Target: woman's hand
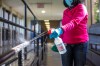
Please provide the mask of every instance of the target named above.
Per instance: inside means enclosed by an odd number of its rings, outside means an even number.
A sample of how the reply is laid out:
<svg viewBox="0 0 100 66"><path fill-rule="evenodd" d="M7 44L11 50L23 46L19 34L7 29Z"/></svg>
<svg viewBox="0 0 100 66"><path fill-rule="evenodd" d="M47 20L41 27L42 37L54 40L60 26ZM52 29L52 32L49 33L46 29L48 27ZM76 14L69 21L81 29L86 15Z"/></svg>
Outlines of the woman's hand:
<svg viewBox="0 0 100 66"><path fill-rule="evenodd" d="M59 37L63 32L62 28L56 28L58 29L53 29L51 30L52 32L49 36L50 39Z"/></svg>

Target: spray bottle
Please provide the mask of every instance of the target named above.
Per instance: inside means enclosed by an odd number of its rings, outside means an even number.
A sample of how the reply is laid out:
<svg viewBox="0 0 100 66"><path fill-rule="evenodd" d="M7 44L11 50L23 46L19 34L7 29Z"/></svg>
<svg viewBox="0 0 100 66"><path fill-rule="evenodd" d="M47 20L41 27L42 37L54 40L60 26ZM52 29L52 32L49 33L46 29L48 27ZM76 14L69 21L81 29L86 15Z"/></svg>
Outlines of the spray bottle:
<svg viewBox="0 0 100 66"><path fill-rule="evenodd" d="M63 54L67 52L65 51L67 51L63 42L61 38L59 37L58 37L54 39L54 42L60 54ZM48 32L48 34L51 34L52 33L54 29L50 29Z"/></svg>

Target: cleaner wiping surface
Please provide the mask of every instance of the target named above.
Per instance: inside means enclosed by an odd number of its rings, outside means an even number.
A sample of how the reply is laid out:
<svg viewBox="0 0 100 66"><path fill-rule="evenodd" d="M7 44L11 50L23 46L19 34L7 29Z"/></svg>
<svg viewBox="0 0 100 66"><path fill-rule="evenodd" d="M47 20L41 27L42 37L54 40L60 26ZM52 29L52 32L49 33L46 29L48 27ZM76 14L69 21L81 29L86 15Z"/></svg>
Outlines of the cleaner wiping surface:
<svg viewBox="0 0 100 66"><path fill-rule="evenodd" d="M57 37L54 39L54 43L56 44L52 47L52 50L57 51L58 50L59 53L62 54L66 53L67 50L66 49L65 46L62 40L60 37ZM54 29L51 29L47 32L50 34L54 31ZM56 30L56 32L59 32ZM52 38L52 36L49 37ZM56 50L57 47L57 50ZM55 46L55 45L57 45ZM59 33L60 34L60 33ZM55 35L56 36L56 35Z"/></svg>

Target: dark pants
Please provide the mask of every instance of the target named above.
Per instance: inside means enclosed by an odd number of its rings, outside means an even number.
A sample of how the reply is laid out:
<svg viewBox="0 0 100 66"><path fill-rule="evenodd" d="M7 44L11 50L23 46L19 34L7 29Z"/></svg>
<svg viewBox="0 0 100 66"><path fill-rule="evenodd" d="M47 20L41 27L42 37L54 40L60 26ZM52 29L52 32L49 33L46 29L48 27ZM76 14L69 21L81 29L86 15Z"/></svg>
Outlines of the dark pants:
<svg viewBox="0 0 100 66"><path fill-rule="evenodd" d="M86 62L86 58L87 46L87 41L86 43L82 43L73 45L69 45L69 43L66 47L67 51L66 53L61 55L62 61L62 66L74 66L72 65L77 66L84 66Z"/></svg>

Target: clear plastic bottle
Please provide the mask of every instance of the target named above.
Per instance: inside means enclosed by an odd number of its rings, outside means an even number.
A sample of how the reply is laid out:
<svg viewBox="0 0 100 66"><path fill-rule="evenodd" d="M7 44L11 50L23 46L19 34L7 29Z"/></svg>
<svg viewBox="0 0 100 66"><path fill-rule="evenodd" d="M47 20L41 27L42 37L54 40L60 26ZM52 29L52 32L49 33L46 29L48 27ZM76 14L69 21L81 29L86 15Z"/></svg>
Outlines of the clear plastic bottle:
<svg viewBox="0 0 100 66"><path fill-rule="evenodd" d="M61 38L57 37L58 38L55 38L54 42L60 54L63 54L67 52L65 51L67 51L63 42Z"/></svg>

